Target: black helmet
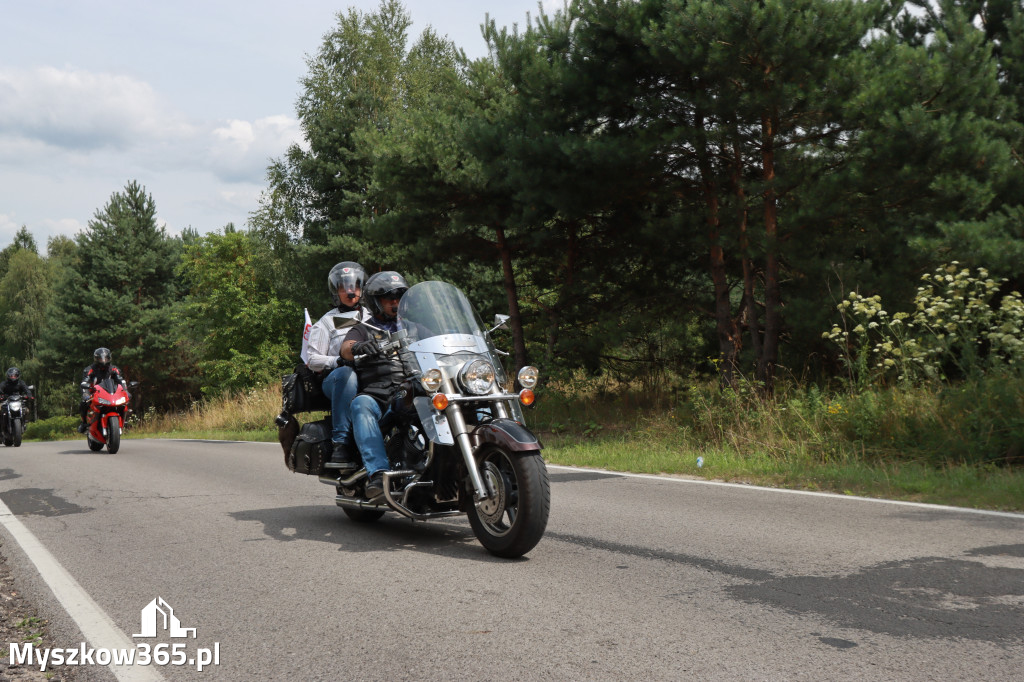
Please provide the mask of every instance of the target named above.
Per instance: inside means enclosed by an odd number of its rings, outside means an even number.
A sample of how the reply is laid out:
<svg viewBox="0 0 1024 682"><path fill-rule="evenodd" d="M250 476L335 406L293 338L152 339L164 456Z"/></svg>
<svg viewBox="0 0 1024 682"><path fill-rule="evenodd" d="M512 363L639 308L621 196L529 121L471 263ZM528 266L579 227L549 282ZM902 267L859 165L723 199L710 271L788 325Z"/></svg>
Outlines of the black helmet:
<svg viewBox="0 0 1024 682"><path fill-rule="evenodd" d="M333 303L336 307L351 308L358 304L358 300L366 278L365 269L357 263L347 261L336 264L330 271L328 277L328 288L331 294ZM339 295L339 289L343 289L347 295L348 301L343 301Z"/></svg>
<svg viewBox="0 0 1024 682"><path fill-rule="evenodd" d="M6 375L8 380L12 381L16 381L20 379L20 370L16 367L12 367L7 370Z"/></svg>
<svg viewBox="0 0 1024 682"><path fill-rule="evenodd" d="M409 287L403 276L393 271L384 271L373 274L367 281L364 290L364 294L368 301L372 313L386 319L391 319L384 311L380 303L382 299L392 297L401 297Z"/></svg>
<svg viewBox="0 0 1024 682"><path fill-rule="evenodd" d="M109 366L111 361L111 353L109 349L101 346L94 351L94 358L95 362L102 366Z"/></svg>

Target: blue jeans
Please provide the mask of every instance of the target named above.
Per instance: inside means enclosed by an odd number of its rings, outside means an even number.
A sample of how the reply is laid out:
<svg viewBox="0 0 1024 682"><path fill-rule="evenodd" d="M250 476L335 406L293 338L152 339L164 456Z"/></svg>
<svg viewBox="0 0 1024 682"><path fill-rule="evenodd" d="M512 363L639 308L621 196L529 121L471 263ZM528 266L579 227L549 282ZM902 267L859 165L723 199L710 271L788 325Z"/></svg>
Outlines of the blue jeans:
<svg viewBox="0 0 1024 682"><path fill-rule="evenodd" d="M351 428L350 406L358 391L358 382L353 368L346 366L339 366L330 373L322 382L323 393L331 399L332 435L332 442L344 442L348 441Z"/></svg>
<svg viewBox="0 0 1024 682"><path fill-rule="evenodd" d="M368 395L359 395L351 403L351 420L356 443L368 475L390 468L382 433L381 425L390 414L383 411L377 400Z"/></svg>

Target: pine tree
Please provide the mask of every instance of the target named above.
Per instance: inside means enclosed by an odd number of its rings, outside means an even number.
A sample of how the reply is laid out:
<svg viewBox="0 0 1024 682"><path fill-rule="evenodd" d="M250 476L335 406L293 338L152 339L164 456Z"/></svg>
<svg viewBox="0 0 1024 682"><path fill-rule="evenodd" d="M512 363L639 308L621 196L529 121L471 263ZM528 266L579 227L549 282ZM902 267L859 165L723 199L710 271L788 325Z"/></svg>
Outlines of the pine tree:
<svg viewBox="0 0 1024 682"><path fill-rule="evenodd" d="M175 268L180 258L180 243L168 237L157 221L154 199L136 181L130 181L121 192L114 193L106 205L89 222L86 230L76 236L77 248L75 266L66 270L48 315L50 321L41 338L38 353L44 368L55 378L78 382L81 369L92 362L92 352L100 346L112 350L114 363L124 371L128 379L142 382L140 393L148 404L167 405L183 399L193 388L196 379L176 342L175 324L180 304Z"/></svg>

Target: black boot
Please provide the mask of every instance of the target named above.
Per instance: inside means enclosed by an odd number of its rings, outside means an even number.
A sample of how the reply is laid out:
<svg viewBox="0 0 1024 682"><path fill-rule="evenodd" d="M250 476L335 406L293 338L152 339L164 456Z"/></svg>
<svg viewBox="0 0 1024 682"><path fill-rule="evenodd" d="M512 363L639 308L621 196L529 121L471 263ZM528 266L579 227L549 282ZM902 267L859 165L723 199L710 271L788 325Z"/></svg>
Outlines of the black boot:
<svg viewBox="0 0 1024 682"><path fill-rule="evenodd" d="M371 475L367 481L364 490L367 499L373 499L379 496L383 495L383 473L379 471Z"/></svg>
<svg viewBox="0 0 1024 682"><path fill-rule="evenodd" d="M351 455L345 442L334 442L333 449L330 461L327 465L327 468L335 469L343 471L355 470L358 466Z"/></svg>
<svg viewBox="0 0 1024 682"><path fill-rule="evenodd" d="M79 433L81 434L85 434L87 430L87 426L85 422L84 421L79 424L77 428Z"/></svg>

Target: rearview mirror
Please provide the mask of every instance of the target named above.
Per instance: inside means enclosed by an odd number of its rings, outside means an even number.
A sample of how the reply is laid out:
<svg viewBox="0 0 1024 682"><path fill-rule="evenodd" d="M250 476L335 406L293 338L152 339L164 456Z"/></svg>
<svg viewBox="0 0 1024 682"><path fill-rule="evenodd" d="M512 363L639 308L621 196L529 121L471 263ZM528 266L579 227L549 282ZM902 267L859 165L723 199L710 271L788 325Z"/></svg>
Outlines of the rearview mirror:
<svg viewBox="0 0 1024 682"><path fill-rule="evenodd" d="M492 331L497 329L506 327L508 322L510 319L509 315L500 314L496 314L494 320L494 325Z"/></svg>
<svg viewBox="0 0 1024 682"><path fill-rule="evenodd" d="M336 316L332 318L336 329L345 329L357 325L358 321L356 318Z"/></svg>

